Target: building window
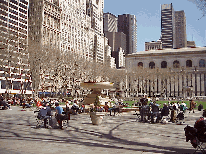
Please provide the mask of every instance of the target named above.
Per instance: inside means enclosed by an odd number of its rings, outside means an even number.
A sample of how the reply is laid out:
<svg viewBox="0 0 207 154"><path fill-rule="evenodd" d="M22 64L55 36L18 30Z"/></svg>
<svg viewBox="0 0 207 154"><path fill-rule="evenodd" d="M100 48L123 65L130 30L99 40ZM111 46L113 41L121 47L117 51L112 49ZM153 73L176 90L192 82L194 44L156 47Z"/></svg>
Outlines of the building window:
<svg viewBox="0 0 207 154"><path fill-rule="evenodd" d="M180 66L180 65L179 61L175 60L173 63L173 68L179 68Z"/></svg>
<svg viewBox="0 0 207 154"><path fill-rule="evenodd" d="M1 89L6 89L6 80L1 80Z"/></svg>
<svg viewBox="0 0 207 154"><path fill-rule="evenodd" d="M199 62L199 67L205 67L205 60L203 59L202 58Z"/></svg>
<svg viewBox="0 0 207 154"><path fill-rule="evenodd" d="M154 62L150 62L149 64L149 68L153 69L154 67L155 69L155 63Z"/></svg>
<svg viewBox="0 0 207 154"><path fill-rule="evenodd" d="M192 67L192 61L191 60L187 60L186 63L186 67Z"/></svg>
<svg viewBox="0 0 207 154"><path fill-rule="evenodd" d="M17 81L13 81L13 90L20 90L21 88L21 82Z"/></svg>
<svg viewBox="0 0 207 154"><path fill-rule="evenodd" d="M161 64L161 68L167 68L167 62L166 61L162 61Z"/></svg>
<svg viewBox="0 0 207 154"><path fill-rule="evenodd" d="M143 63L141 62L139 62L138 65L138 67L143 67Z"/></svg>

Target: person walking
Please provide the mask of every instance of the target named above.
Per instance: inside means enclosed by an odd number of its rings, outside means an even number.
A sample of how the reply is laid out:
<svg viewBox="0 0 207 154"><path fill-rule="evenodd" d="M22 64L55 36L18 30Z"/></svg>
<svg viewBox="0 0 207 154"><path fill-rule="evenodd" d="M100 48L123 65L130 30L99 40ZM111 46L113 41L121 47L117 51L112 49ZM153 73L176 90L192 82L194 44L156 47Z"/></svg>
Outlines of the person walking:
<svg viewBox="0 0 207 154"><path fill-rule="evenodd" d="M190 100L190 109L189 114L193 109L193 113L195 113L194 108L196 107L196 103L192 100Z"/></svg>

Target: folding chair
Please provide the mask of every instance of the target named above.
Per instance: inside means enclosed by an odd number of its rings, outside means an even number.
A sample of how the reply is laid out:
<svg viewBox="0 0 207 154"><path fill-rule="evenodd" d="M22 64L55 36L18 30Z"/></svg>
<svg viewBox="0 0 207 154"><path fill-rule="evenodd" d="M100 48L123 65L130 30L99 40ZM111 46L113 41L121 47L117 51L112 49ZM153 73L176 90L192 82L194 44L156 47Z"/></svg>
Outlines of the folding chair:
<svg viewBox="0 0 207 154"><path fill-rule="evenodd" d="M176 119L176 123L183 124L181 123L185 123L185 121L184 112L180 112L177 116Z"/></svg>
<svg viewBox="0 0 207 154"><path fill-rule="evenodd" d="M39 111L34 111L36 119L37 124L36 125L37 129L39 126L39 128L44 127L44 121L46 118L46 127L47 129L50 125L50 122L51 116L47 117L41 116L39 116L35 113L39 113Z"/></svg>
<svg viewBox="0 0 207 154"><path fill-rule="evenodd" d="M69 112L63 112L64 116L62 120L62 126L63 128L67 128L69 126L70 114Z"/></svg>
<svg viewBox="0 0 207 154"><path fill-rule="evenodd" d="M141 114L140 113L138 114L135 110L135 114L132 114L137 116L136 122L137 120L139 122L141 119Z"/></svg>
<svg viewBox="0 0 207 154"><path fill-rule="evenodd" d="M165 123L166 120L166 122L170 121L171 118L169 113L167 116L162 116L161 123Z"/></svg>
<svg viewBox="0 0 207 154"><path fill-rule="evenodd" d="M122 116L122 112L123 114L122 110L123 112L122 108L116 108L115 111L115 116Z"/></svg>
<svg viewBox="0 0 207 154"><path fill-rule="evenodd" d="M195 153L200 151L201 152L203 153L201 154L206 154L206 141L202 140L199 140L196 136L195 138L192 142L196 144L194 145L197 145L195 150L194 153L195 154Z"/></svg>
<svg viewBox="0 0 207 154"><path fill-rule="evenodd" d="M150 107L148 106L142 106L140 114L141 114L141 121L147 122L149 120L150 114Z"/></svg>

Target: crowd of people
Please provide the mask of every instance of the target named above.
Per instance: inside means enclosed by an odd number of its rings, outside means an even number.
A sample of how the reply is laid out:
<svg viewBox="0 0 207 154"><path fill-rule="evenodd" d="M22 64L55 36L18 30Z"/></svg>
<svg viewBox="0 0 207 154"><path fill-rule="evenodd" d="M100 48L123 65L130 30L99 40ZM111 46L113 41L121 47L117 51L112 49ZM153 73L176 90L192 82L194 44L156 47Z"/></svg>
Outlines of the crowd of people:
<svg viewBox="0 0 207 154"><path fill-rule="evenodd" d="M60 126L62 126L61 120L63 116L63 112L67 113L74 114L80 113L85 111L85 105L83 104L83 100L69 99L70 100L60 99L50 99L52 98L47 99L45 98L41 99L39 98L33 99L29 97L27 99L14 97L10 98L6 98L2 96L0 96L0 106L3 106L5 110L6 109L10 109L11 104L12 105L18 105L23 107L23 109L25 108L29 108L36 105L37 109L38 109L45 119L49 119L50 121L51 113L51 109L52 109L56 110L56 114L57 120ZM168 104L164 103L162 108L160 108L160 104L157 104L155 100L153 103L153 101L148 104L148 100L143 98L144 99L140 99L140 101L135 103L134 105L139 106L140 113L141 117L141 121L151 120L152 123L157 122L162 119L163 116L167 116L170 114L171 119L170 120L171 122L175 122L176 117L181 111L184 113L188 110L191 112L195 113L194 107L195 108L197 104L192 100L190 100L190 106L189 110L186 104L183 102L177 102L173 101L171 103L169 100ZM110 116L113 113L120 112L120 110L124 107L126 107L130 105L127 103L123 103L123 100L115 99L113 104L112 101L107 102L106 101L104 106L100 106L96 108L96 111L101 112L110 112ZM94 111L94 106L93 108L92 107L90 111ZM64 112L63 109L63 105L64 107ZM156 118L156 121L153 120Z"/></svg>
<svg viewBox="0 0 207 154"><path fill-rule="evenodd" d="M139 104L141 105L140 109L141 121L146 121L150 120L152 122L150 123L155 123L154 119L156 116L156 122L159 122L162 118L164 116L169 116L170 118L170 122L172 122L174 123L179 116L182 116L184 119L184 112L185 114L186 110L189 110L189 114L191 112L195 113L194 109L195 109L197 104L192 100L190 100L190 108L188 109L187 105L182 100L181 104L178 100L178 102L170 102L169 100L168 104L164 103L163 106L163 108L160 108L160 104L157 104L155 100L153 103L153 101L149 103L149 105L148 106L148 101L145 100Z"/></svg>
<svg viewBox="0 0 207 154"><path fill-rule="evenodd" d="M15 106L18 105L23 107L23 109L26 108L30 108L33 104L33 107L35 103L34 102L32 99L33 98L28 97L27 99L20 97L5 97L1 95L0 96L0 106L4 106L4 109L10 109L10 106L13 105Z"/></svg>

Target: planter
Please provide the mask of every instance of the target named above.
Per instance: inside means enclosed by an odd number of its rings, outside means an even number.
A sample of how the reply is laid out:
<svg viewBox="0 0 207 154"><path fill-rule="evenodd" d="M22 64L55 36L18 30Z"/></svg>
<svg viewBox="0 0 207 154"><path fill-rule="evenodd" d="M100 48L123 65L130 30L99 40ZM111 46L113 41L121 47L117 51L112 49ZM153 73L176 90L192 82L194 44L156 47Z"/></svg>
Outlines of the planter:
<svg viewBox="0 0 207 154"><path fill-rule="evenodd" d="M102 118L103 120L104 113L100 112L90 112L90 114L91 120L93 125L100 125L102 122Z"/></svg>

